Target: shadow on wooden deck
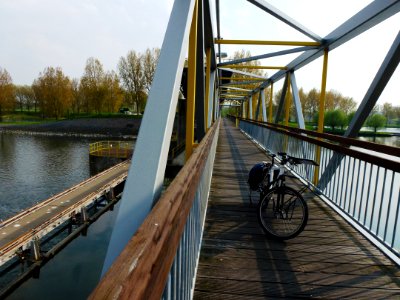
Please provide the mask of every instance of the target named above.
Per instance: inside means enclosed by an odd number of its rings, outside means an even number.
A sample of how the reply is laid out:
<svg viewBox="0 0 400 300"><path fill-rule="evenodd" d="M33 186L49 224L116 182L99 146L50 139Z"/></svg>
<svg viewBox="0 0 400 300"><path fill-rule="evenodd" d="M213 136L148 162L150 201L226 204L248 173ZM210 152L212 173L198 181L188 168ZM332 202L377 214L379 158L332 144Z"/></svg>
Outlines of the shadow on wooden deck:
<svg viewBox="0 0 400 300"><path fill-rule="evenodd" d="M331 209L320 199L310 192L305 193L310 213L308 223L304 231L294 239L283 242L268 240L258 224L254 205L250 207L247 183L247 176L251 166L260 161L270 159L226 119L221 127L214 168L200 259L194 296L195 299L235 299L316 298L332 299L343 298L393 298L400 297L400 269L388 259Z"/></svg>

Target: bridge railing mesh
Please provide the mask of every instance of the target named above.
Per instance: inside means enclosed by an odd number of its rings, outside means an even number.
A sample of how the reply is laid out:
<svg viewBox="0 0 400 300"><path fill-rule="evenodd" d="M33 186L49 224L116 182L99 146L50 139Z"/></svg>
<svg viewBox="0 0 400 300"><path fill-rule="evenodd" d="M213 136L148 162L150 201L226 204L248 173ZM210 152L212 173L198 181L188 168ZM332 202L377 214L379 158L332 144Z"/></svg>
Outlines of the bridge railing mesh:
<svg viewBox="0 0 400 300"><path fill-rule="evenodd" d="M292 156L311 159L316 161L321 165L317 168L303 165L295 166L293 170L335 208L352 221L357 228L397 261L400 257L400 148L382 145L326 134L321 134L310 131L297 129L241 119L239 128L246 133L270 153L285 152Z"/></svg>

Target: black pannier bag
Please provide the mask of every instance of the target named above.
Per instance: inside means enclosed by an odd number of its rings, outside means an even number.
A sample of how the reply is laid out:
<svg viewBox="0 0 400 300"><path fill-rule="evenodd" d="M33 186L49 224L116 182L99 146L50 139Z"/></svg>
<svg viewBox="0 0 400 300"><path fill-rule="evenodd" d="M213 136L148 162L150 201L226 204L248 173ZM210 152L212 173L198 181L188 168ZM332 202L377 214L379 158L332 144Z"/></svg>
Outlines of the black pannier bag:
<svg viewBox="0 0 400 300"><path fill-rule="evenodd" d="M255 164L252 168L249 173L248 179L248 183L251 190L256 191L258 190L265 177L266 176L271 165L270 163L262 162Z"/></svg>

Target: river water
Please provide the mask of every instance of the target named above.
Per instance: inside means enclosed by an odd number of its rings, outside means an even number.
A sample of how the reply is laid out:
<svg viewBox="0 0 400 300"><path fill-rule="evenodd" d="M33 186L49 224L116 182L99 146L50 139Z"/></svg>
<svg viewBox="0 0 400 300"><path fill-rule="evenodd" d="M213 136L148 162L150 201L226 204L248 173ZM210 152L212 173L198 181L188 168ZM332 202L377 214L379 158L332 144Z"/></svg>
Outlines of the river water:
<svg viewBox="0 0 400 300"><path fill-rule="evenodd" d="M89 144L95 139L52 136L53 137L9 134L0 134L0 219L4 219L8 218L22 210L50 197L52 195L62 191L90 177L89 158Z"/></svg>
<svg viewBox="0 0 400 300"><path fill-rule="evenodd" d="M36 136L4 133L0 133L0 219L6 219L17 213L94 175L89 162L89 144L100 138L80 138L52 136ZM99 220L90 226L86 235L78 237L44 266L40 271L40 279L29 279L7 298L12 299L86 299L99 280L118 204L114 210L103 215ZM0 277L0 289L4 288L5 284L10 281L8 277ZM22 267L11 273L11 277L22 271Z"/></svg>

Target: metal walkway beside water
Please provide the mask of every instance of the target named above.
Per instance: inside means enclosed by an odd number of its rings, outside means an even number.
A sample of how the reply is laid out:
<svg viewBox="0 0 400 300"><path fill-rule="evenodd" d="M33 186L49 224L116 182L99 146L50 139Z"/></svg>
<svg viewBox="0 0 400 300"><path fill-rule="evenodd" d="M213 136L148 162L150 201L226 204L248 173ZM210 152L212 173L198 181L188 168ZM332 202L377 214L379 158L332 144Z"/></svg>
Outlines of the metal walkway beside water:
<svg viewBox="0 0 400 300"><path fill-rule="evenodd" d="M349 298L358 299L397 299L400 295L400 269L319 198L309 191L305 195L309 208L309 217L308 224L303 232L294 239L283 242L268 240L264 235L258 224L254 206L250 208L247 181L247 175L252 165L257 162L270 159L262 151L226 119L220 129L219 137L203 237L194 295L194 299L254 299L277 298L306 298L313 297L327 299Z"/></svg>
<svg viewBox="0 0 400 300"><path fill-rule="evenodd" d="M72 217L73 215L81 212L82 207L86 207L102 196L105 195L116 186L126 179L128 171L130 165L130 161L125 161L76 185L71 188L56 195L34 206L7 220L0 224L0 265L1 265L16 255L18 249L22 250L28 247L33 240L39 239L64 222Z"/></svg>

